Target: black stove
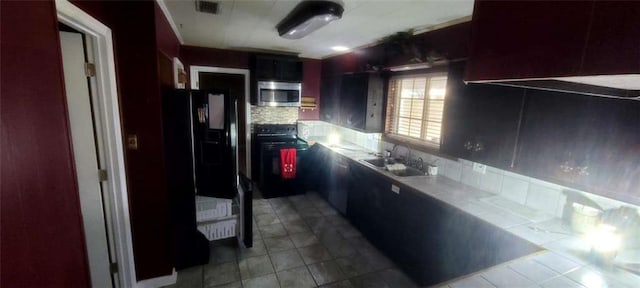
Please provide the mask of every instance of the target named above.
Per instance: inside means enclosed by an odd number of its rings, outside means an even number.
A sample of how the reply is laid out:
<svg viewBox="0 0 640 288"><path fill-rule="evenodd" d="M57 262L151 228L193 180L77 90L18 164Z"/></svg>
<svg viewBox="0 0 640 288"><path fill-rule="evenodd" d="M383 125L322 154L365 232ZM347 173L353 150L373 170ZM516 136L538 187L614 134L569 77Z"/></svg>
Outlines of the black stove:
<svg viewBox="0 0 640 288"><path fill-rule="evenodd" d="M266 138L297 138L297 124L255 124L253 128L253 132L257 137Z"/></svg>
<svg viewBox="0 0 640 288"><path fill-rule="evenodd" d="M302 140L297 137L297 125L293 124L257 124L253 126L252 140L253 144L252 151L252 171L253 179L256 183L264 198L269 198L286 196L304 193L300 179L300 169L297 169L296 178L292 179L282 179L280 172L280 149L296 148L296 160L299 168L300 161L305 159L306 152L309 147L306 141Z"/></svg>

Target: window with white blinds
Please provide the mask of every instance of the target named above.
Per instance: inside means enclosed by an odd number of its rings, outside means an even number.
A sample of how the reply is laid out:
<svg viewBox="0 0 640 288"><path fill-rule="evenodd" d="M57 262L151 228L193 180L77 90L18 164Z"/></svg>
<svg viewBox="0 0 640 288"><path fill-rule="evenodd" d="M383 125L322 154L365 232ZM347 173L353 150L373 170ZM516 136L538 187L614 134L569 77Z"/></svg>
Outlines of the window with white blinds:
<svg viewBox="0 0 640 288"><path fill-rule="evenodd" d="M427 141L433 145L439 146L441 134L441 124L442 122L447 76L439 74L437 75L422 75L416 76L391 78L389 84L386 123L385 132L402 136L414 138Z"/></svg>

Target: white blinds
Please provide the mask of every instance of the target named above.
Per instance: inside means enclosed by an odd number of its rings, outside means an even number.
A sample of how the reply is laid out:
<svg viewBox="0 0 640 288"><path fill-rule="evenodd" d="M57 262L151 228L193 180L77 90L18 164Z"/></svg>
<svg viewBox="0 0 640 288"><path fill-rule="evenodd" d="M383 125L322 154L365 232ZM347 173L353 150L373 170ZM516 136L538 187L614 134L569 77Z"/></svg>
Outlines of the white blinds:
<svg viewBox="0 0 640 288"><path fill-rule="evenodd" d="M436 145L440 144L441 127L445 95L446 95L446 76L439 75L435 76L420 76L397 78L391 78L389 85L388 101L387 111L386 132L395 134L429 141Z"/></svg>

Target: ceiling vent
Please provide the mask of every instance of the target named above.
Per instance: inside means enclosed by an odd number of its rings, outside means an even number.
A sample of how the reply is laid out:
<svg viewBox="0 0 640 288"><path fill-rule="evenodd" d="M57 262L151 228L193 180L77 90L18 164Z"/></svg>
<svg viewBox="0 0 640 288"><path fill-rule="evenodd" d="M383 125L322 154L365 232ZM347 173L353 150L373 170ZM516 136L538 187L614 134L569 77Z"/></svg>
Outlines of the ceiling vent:
<svg viewBox="0 0 640 288"><path fill-rule="evenodd" d="M196 11L206 13L214 14L218 14L218 4L219 3L215 2L196 0L195 3L196 7Z"/></svg>

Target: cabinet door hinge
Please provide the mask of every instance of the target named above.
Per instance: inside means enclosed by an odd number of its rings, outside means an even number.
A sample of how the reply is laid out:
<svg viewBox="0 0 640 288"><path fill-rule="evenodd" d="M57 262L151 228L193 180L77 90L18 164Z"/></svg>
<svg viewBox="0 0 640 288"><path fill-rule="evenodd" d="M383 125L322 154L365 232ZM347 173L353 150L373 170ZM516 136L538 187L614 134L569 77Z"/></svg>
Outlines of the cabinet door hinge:
<svg viewBox="0 0 640 288"><path fill-rule="evenodd" d="M99 181L104 181L108 180L108 175L106 170L102 169L101 169L97 171L99 172L98 173Z"/></svg>
<svg viewBox="0 0 640 288"><path fill-rule="evenodd" d="M118 271L118 266L117 262L112 262L114 263L110 263L110 267L109 267L111 275L112 274L116 274L120 271Z"/></svg>
<svg viewBox="0 0 640 288"><path fill-rule="evenodd" d="M95 75L95 65L92 63L85 63L85 73L86 77L94 77Z"/></svg>

